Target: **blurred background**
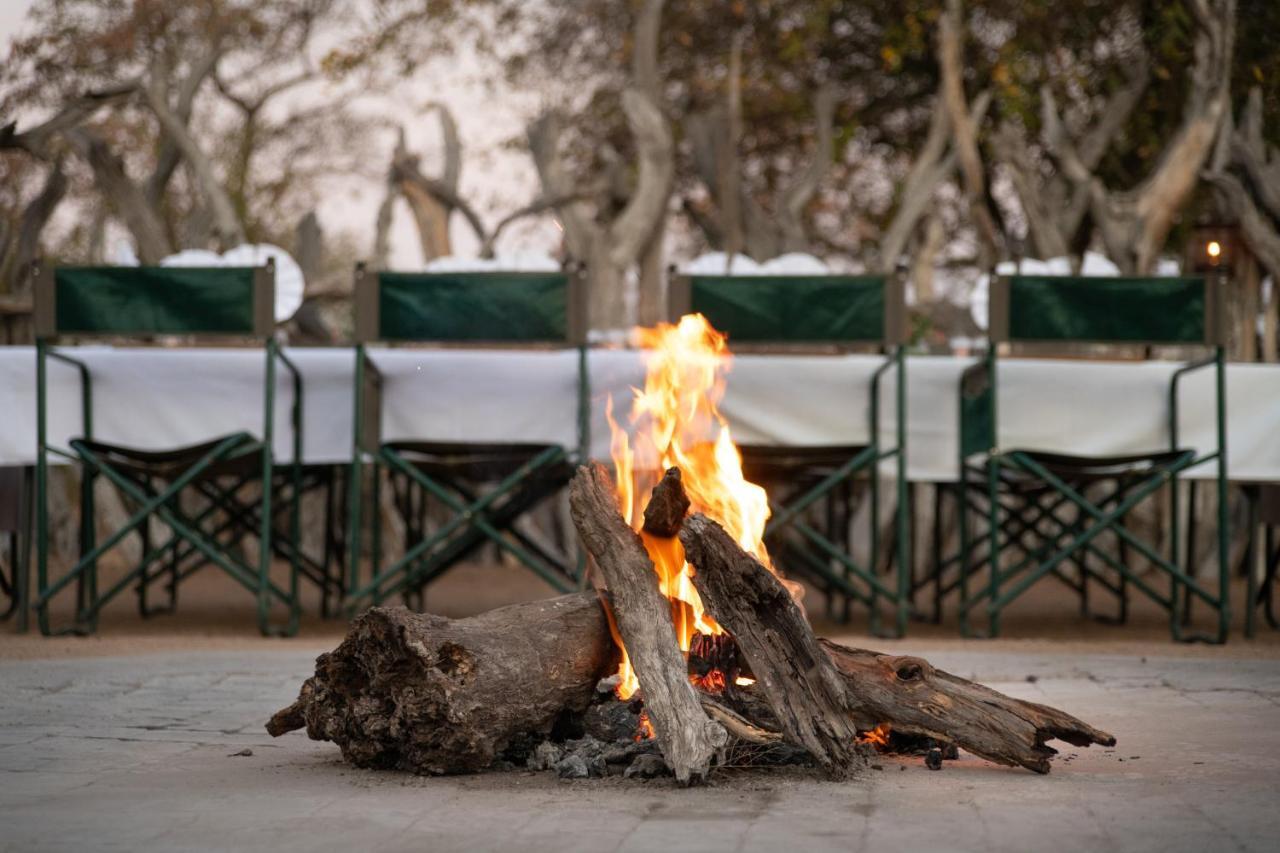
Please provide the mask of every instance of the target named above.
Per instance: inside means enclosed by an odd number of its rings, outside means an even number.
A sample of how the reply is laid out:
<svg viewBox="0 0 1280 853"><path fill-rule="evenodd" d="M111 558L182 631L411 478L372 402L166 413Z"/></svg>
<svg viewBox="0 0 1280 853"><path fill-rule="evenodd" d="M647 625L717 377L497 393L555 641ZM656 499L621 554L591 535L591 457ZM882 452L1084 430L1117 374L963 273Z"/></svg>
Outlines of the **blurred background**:
<svg viewBox="0 0 1280 853"><path fill-rule="evenodd" d="M1276 360L1276 307L1268 277L1280 270L1280 188L1273 148L1280 133L1280 56L1270 39L1280 25L1280 6L1270 0L1165 0L1002 2L789 0L785 2L598 0L558 3L535 0L131 0L9 0L0 11L0 280L11 342L26 338L19 319L30 287L24 272L37 253L59 262L153 263L186 249L223 251L245 242L281 245L306 272L307 303L288 327L293 343L341 340L349 330L347 296L354 261L410 270L442 257L573 256L591 268L593 326L599 334L659 317L667 267L715 251L760 262L802 252L835 271L909 269L918 341L943 350L978 335L985 320L985 273L1000 262L1036 259L1062 271L1157 273L1201 262L1210 228L1233 272L1234 357Z"/></svg>

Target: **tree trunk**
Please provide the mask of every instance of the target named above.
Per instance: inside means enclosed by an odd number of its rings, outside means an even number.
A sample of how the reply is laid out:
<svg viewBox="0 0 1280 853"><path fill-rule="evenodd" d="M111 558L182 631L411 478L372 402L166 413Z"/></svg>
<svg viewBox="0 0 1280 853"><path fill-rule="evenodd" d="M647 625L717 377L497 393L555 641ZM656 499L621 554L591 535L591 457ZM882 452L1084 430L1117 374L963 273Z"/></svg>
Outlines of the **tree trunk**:
<svg viewBox="0 0 1280 853"><path fill-rule="evenodd" d="M274 737L305 727L310 739L334 741L347 761L361 767L398 769L434 774L479 771L491 765L516 736L528 733L547 735L555 719L566 710L582 711L591 700L598 680L615 669L618 662L604 611L595 593L588 592L501 608L475 617L457 620L395 608L372 608L354 620L347 637L337 649L318 658L315 675L303 683L298 700L273 716L266 727Z"/></svg>
<svg viewBox="0 0 1280 853"><path fill-rule="evenodd" d="M626 523L619 510L613 484L605 468L597 463L579 470L570 487L571 512L584 546L592 555L607 584L618 629L639 682L646 710L666 760L681 785L704 779L728 738L722 725L709 719L688 679L686 662L681 652L671 616L671 605L659 589L657 574L640 537Z"/></svg>

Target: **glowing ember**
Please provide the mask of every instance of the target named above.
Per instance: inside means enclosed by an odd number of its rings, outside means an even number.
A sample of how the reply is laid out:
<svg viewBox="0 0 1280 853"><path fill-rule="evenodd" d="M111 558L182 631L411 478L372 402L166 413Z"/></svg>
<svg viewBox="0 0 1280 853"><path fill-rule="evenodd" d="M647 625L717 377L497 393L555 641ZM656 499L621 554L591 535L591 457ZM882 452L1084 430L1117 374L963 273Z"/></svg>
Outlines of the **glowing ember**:
<svg viewBox="0 0 1280 853"><path fill-rule="evenodd" d="M770 513L766 491L743 477L741 456L717 407L724 394L724 376L731 362L725 336L715 330L700 314L683 316L678 323L635 330L640 344L647 352L645 388L635 390L626 429L614 420L612 398L607 407L620 508L632 528L641 531L644 503L667 467L678 466L693 512L700 512L719 522L740 546L773 570L762 536ZM694 634L720 635L723 631L706 612L690 579L692 572L678 539L661 539L640 533L659 576L660 588L670 602L681 649L687 653ZM639 686L624 649L617 694L626 700ZM798 600L800 587L784 581Z"/></svg>
<svg viewBox="0 0 1280 853"><path fill-rule="evenodd" d="M878 749L882 749L888 746L891 729L889 725L883 723L878 725L872 730L860 733L858 737L858 743L870 744Z"/></svg>
<svg viewBox="0 0 1280 853"><path fill-rule="evenodd" d="M735 677L735 685L740 686L750 686L756 684L755 679L742 676Z"/></svg>
<svg viewBox="0 0 1280 853"><path fill-rule="evenodd" d="M636 742L653 739L655 735L654 729L646 711L641 711L638 724L637 732L634 738Z"/></svg>
<svg viewBox="0 0 1280 853"><path fill-rule="evenodd" d="M723 692L726 686L726 682L724 673L717 669L709 672L704 676L690 675L689 677L691 684L707 693L718 694Z"/></svg>

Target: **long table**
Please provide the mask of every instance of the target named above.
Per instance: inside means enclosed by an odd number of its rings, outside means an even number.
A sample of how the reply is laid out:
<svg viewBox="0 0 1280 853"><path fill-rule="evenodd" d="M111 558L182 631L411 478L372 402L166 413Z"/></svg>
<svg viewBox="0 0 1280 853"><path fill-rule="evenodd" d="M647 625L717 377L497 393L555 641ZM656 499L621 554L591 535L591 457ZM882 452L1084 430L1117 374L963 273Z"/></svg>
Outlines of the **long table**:
<svg viewBox="0 0 1280 853"><path fill-rule="evenodd" d="M370 349L370 356L383 376L383 438L445 441L554 442L575 447L578 355L575 351L396 349ZM93 373L95 437L104 441L158 449L190 445L237 430L261 434L264 355L255 350L81 347L73 351ZM1168 381L1178 364L1170 362L1105 362L1008 358L999 360L1000 446L1082 454L1121 454L1167 448ZM868 355L735 355L722 408L738 442L790 445L855 444L867 440L870 377L883 359ZM912 481L951 482L958 478L958 382L973 359L954 357L907 358L907 473ZM1280 365L1231 364L1227 369L1229 477L1239 482L1280 482ZM313 464L345 463L351 457L353 350L338 348L289 348L286 353L302 374L304 389L304 461ZM35 355L31 347L0 347L0 466L29 465L35 461ZM611 395L620 421L626 419L632 387L643 385L644 355L637 351L600 349L589 352L592 455L607 459L610 444L604 406ZM1181 445L1206 451L1214 440L1213 374L1210 367L1185 376L1180 405ZM49 361L49 442L60 447L81 431L79 374L64 363ZM288 414L293 398L288 370L277 370L276 452L282 462L293 458ZM882 381L881 421L885 440L892 440L895 378L890 370ZM1212 476L1205 465L1191 476Z"/></svg>

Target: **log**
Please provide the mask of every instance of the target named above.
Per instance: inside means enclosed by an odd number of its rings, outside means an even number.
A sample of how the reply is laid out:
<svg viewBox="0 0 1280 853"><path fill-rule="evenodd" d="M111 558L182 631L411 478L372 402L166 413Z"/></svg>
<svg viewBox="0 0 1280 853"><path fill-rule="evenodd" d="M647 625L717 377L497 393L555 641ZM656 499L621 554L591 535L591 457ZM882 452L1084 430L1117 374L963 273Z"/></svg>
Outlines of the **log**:
<svg viewBox="0 0 1280 853"><path fill-rule="evenodd" d="M824 704L821 713L842 716L855 731L868 731L883 723L899 734L917 735L956 745L993 762L1048 774L1055 750L1045 742L1057 738L1076 746L1115 745L1115 737L1059 710L1011 697L937 669L919 657L889 655L846 647L827 640L816 640L803 616L773 575L745 552L715 523L697 514L685 522L681 537L687 556L697 570L692 580L710 614L732 634L777 717L786 739L812 752L813 748L799 740L811 733L794 731L798 715L820 711L806 702L783 713L786 701L797 702L793 692L820 690L825 704L835 699L840 709ZM834 670L844 689L832 688L829 680ZM814 660L812 642L820 649L822 660ZM812 718L802 717L797 722L808 726ZM820 763L833 757L815 754Z"/></svg>
<svg viewBox="0 0 1280 853"><path fill-rule="evenodd" d="M542 601L518 604L459 620L396 608L373 607L355 619L341 645L317 659L315 675L303 683L298 700L272 717L265 728L273 737L305 727L310 739L336 742L346 760L361 767L439 774L479 771L491 765L519 735L546 735L560 714L585 710L599 679L617 670L618 658L605 613L595 593L585 592Z"/></svg>
<svg viewBox="0 0 1280 853"><path fill-rule="evenodd" d="M823 639L821 644L846 681L850 695L850 710L862 731L884 722L896 733L917 735L952 743L990 761L1009 766L1021 766L1038 773L1049 773L1049 760L1057 752L1045 742L1055 738L1083 748L1092 744L1115 746L1115 737L1055 708L1020 700L935 668L919 657L887 655L872 651L851 648Z"/></svg>
<svg viewBox="0 0 1280 853"><path fill-rule="evenodd" d="M570 486L571 514L585 548L590 552L607 584L619 632L639 682L648 716L663 754L678 782L685 785L705 779L728 737L723 726L708 717L688 679L686 662L681 652L672 620L670 604L659 589L657 573L638 534L627 525L619 510L612 479L599 463L580 468Z"/></svg>
<svg viewBox="0 0 1280 853"><path fill-rule="evenodd" d="M699 513L685 520L680 536L688 560L696 569L692 580L708 613L733 636L756 681L756 689L763 692L786 741L807 751L831 778L846 778L870 764L865 750L857 745L858 730L847 712L845 680L818 643L797 604L775 576L742 549L717 523Z"/></svg>
<svg viewBox="0 0 1280 853"><path fill-rule="evenodd" d="M680 469L672 466L665 472L663 477L651 492L651 497L644 511L643 531L652 535L664 538L671 538L677 535L691 503L683 488Z"/></svg>

